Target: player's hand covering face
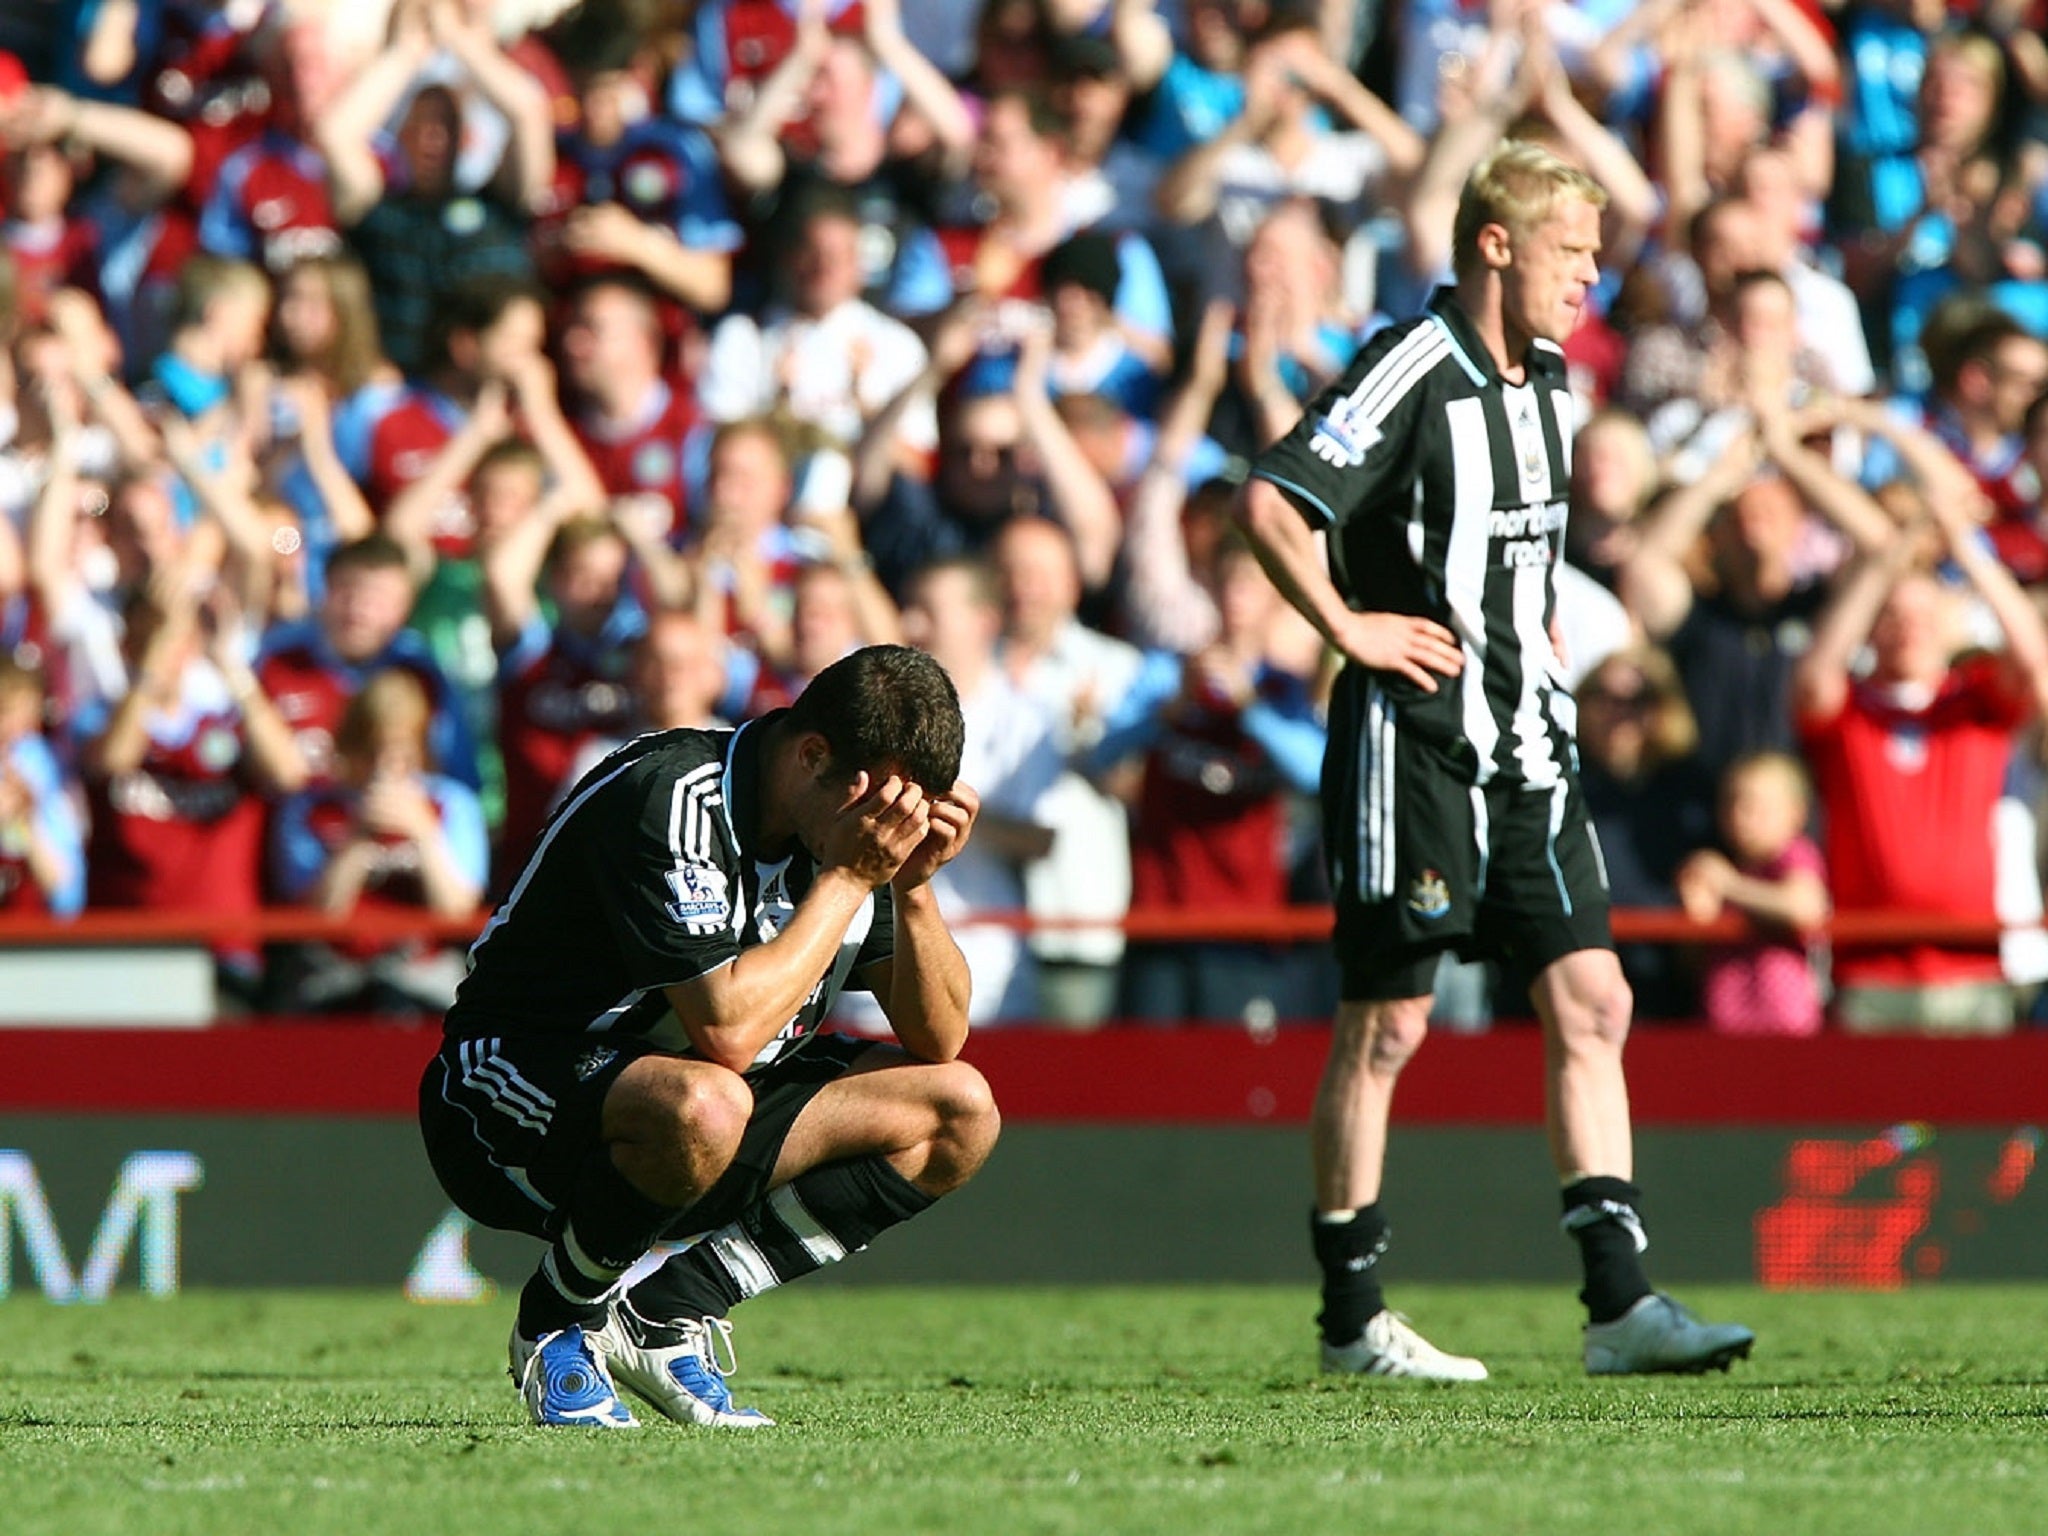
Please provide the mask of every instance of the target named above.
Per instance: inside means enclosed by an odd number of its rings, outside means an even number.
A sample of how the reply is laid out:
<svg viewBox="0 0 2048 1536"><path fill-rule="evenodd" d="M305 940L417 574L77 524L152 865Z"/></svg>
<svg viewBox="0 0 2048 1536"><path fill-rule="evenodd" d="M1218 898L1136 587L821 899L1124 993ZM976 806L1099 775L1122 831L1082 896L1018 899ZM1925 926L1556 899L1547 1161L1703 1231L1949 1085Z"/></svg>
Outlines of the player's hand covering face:
<svg viewBox="0 0 2048 1536"><path fill-rule="evenodd" d="M890 882L923 842L931 827L931 805L920 786L894 773L877 783L865 770L854 779L846 804L832 817L816 853L822 867L847 869L872 887Z"/></svg>
<svg viewBox="0 0 2048 1536"><path fill-rule="evenodd" d="M966 845L979 812L979 794L965 782L956 782L946 793L928 801L929 825L925 837L898 869L891 883L898 892L906 892L928 881Z"/></svg>

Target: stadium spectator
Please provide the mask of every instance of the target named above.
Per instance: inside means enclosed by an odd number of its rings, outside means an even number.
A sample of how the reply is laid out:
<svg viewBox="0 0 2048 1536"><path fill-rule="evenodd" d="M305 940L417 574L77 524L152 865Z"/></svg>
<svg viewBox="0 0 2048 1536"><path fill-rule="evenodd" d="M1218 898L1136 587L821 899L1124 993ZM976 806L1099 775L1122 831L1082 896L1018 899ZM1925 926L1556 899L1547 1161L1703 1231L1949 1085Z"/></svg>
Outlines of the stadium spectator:
<svg viewBox="0 0 2048 1536"><path fill-rule="evenodd" d="M1015 928L972 922L981 913L1013 914L1024 906L1023 866L1049 852L1054 834L1035 819L1035 811L1063 768L1051 716L1036 700L1020 691L998 662L997 647L1001 625L1001 600L993 571L978 560L939 562L916 575L905 595L905 639L940 662L959 692L966 731L960 778L977 788L982 806L974 842L934 878L935 893L967 961L974 985L969 1014L977 1023L1031 1019L1038 1015L1035 961Z"/></svg>
<svg viewBox="0 0 2048 1536"><path fill-rule="evenodd" d="M1012 683L1053 721L1055 746L1068 765L1038 799L1031 818L1053 833L1047 853L1023 866L1024 906L1035 921L1054 920L1027 940L1037 968L1039 1016L1076 1028L1099 1025L1115 1013L1123 937L1116 925L1128 910L1131 894L1130 829L1125 806L1070 765L1100 741L1108 712L1126 696L1144 660L1137 648L1082 624L1077 614L1083 590L1071 536L1048 519L1019 518L1004 526L992 550L1004 608L997 660ZM1079 919L1099 919L1103 927L1075 927Z"/></svg>
<svg viewBox="0 0 2048 1536"><path fill-rule="evenodd" d="M65 286L91 291L108 305L118 331L130 345L144 350L163 341L157 313L178 258L191 254L188 243L160 236L164 207L185 185L193 170L193 140L182 128L130 107L82 100L53 87L30 87L0 106L0 146L7 154L0 168L0 244L13 258L20 319L32 325L45 321L52 296ZM96 161L106 175L92 176Z"/></svg>
<svg viewBox="0 0 2048 1536"><path fill-rule="evenodd" d="M566 378L576 400L572 423L576 436L606 495L655 499L667 512L664 536L679 544L690 529L693 435L699 413L694 395L671 380L663 370L667 339L655 301L642 285L613 276L587 282L577 293L560 342Z"/></svg>
<svg viewBox="0 0 2048 1536"><path fill-rule="evenodd" d="M1948 308L1936 313L1923 337L1931 385L1925 405L1924 424L1970 471L1988 504L1988 534L2002 559L2024 584L2048 580L2048 543L2027 515L2039 491L2026 455L2025 430L2029 407L2048 390L2048 344L2003 310L1971 302L1953 327L1943 324ZM1865 483L1880 485L1899 476L1900 458L1881 435L1865 465Z"/></svg>
<svg viewBox="0 0 2048 1536"><path fill-rule="evenodd" d="M1068 191L1059 120L1041 96L1008 92L989 101L974 157L975 206L991 210L979 223L953 222L933 235L949 279L948 295L972 293L1003 310L1008 301L1041 301L1045 296L1042 266L1046 254L1080 227ZM1117 277L1113 307L1126 343L1150 365L1162 369L1170 358L1173 328L1169 296L1157 256L1142 236L1126 234L1116 237ZM998 314L998 336L1011 342L1032 322ZM935 313L946 302L943 298L922 312L899 300L905 312Z"/></svg>
<svg viewBox="0 0 2048 1536"><path fill-rule="evenodd" d="M1599 838L1610 891L1617 906L1669 908L1679 905L1674 878L1685 856L1712 838L1715 783L1697 757L1698 728L1671 657L1654 646L1636 646L1611 655L1593 669L1576 691L1582 775L1589 813ZM1624 952L1641 1015L1648 1018L1684 1018L1693 1014L1692 996L1671 952L1659 946L1640 946Z"/></svg>
<svg viewBox="0 0 2048 1536"><path fill-rule="evenodd" d="M1737 760L1725 773L1718 800L1719 846L1695 851L1678 869L1675 882L1684 910L1698 922L1713 922L1725 912L1738 912L1759 930L1754 938L1738 944L1713 947L1706 956L1700 991L1701 1011L1710 1027L1721 1034L1811 1036L1821 1029L1822 1001L1808 942L1830 911L1825 868L1820 850L1806 833L1813 798L1805 769L1798 759L1783 753L1761 753Z"/></svg>
<svg viewBox="0 0 2048 1536"><path fill-rule="evenodd" d="M1240 269L1240 258L1266 214L1278 201L1306 196L1343 211L1347 229L1356 229L1376 207L1398 208L1424 160L1425 142L1382 102L1324 52L1311 20L1277 17L1253 45L1244 68L1244 110L1219 133L1178 157L1161 178L1156 197L1164 220L1200 232L1198 273L1212 296ZM1318 108L1332 109L1347 125L1341 132L1324 129ZM1175 250L1192 254L1196 243L1175 242Z"/></svg>
<svg viewBox="0 0 2048 1536"><path fill-rule="evenodd" d="M451 0L396 5L388 44L342 91L316 125L317 144L328 165L333 210L351 246L371 273L384 349L398 367L412 374L431 361L428 344L438 305L452 288L477 279L529 280L534 270L526 239L531 215L545 204L554 176L553 125L548 97L540 84L504 54L491 34ZM419 79L438 47L448 49L483 95L511 123L511 140L490 184L471 193L458 184L458 159L465 125L459 96L450 86ZM396 112L403 114L391 142L380 138L382 126Z"/></svg>
<svg viewBox="0 0 2048 1536"><path fill-rule="evenodd" d="M405 627L416 595L412 568L404 549L386 535L372 534L338 549L328 561L323 599L314 617L275 628L264 636L255 672L263 690L290 729L308 775L322 781L333 773L335 737L350 700L371 675L399 666L419 677L433 706L428 740L437 768L475 789L482 784L474 737L455 690L420 636Z"/></svg>
<svg viewBox="0 0 2048 1536"><path fill-rule="evenodd" d="M172 566L126 602L122 648L133 684L117 698L90 701L71 715L70 728L82 768L89 810L88 903L95 908L133 908L228 917L254 913L260 904L265 795L300 789L312 771L297 738L244 660L237 624L217 601L203 607L190 575ZM261 982L258 961L248 939L225 937L215 943L217 977L227 996L252 1001Z"/></svg>
<svg viewBox="0 0 2048 1536"><path fill-rule="evenodd" d="M821 187L851 195L860 213L863 297L899 318L937 312L952 296L951 278L929 233L932 182L947 178L900 151L889 130L897 113L896 86L930 126L943 160L963 161L975 140L975 123L952 85L905 46L891 4L838 7L839 25L812 15L798 19L791 49L743 107L735 111L718 140L728 177L752 200L747 219L772 245L788 241L791 224ZM747 0L756 13L773 10L772 0ZM864 26L867 46L851 34L853 23ZM708 6L699 17L715 14L720 7Z"/></svg>
<svg viewBox="0 0 2048 1536"><path fill-rule="evenodd" d="M1880 549L1891 541L1891 523L1881 508L1801 440L1801 432L1833 421L1759 407L1753 428L1736 428L1701 478L1671 493L1643 519L1637 546L1622 569L1621 593L1651 639L1670 647L1698 722L1702 768L1713 783L1729 762L1748 751L1792 748L1794 739L1789 701L1792 669L1810 638L1829 591L1817 572L1798 565L1811 509L1863 550ZM1685 562L1689 551L1704 530L1711 584L1697 587Z"/></svg>
<svg viewBox="0 0 2048 1536"><path fill-rule="evenodd" d="M437 467L445 487L423 511L429 536L443 553L465 553L474 535L473 516L459 493L464 477L439 456L479 411L487 388L512 389L532 431L553 426L560 413L553 372L545 357L546 321L540 291L524 281L488 278L455 285L437 296L423 363L415 382L379 382L357 391L341 414L336 427L338 452L381 519L388 516L398 496ZM486 448L511 429L501 424L491 438L470 440L474 449ZM395 537L410 539L403 527Z"/></svg>
<svg viewBox="0 0 2048 1536"><path fill-rule="evenodd" d="M828 516L809 515L804 518L805 556L789 579L788 651L772 656L746 646L727 646L724 662L727 686L722 702L735 718L756 718L788 704L827 667L866 644L901 644L903 631L900 611L860 548L857 523L844 509Z"/></svg>
<svg viewBox="0 0 2048 1536"><path fill-rule="evenodd" d="M721 717L717 708L726 688L725 658L731 649L687 610L667 609L649 613L644 631L632 648L627 673L627 713L622 727L614 734L593 736L582 744L558 791L557 804L599 761L637 736L650 732L680 729L724 729L731 723Z"/></svg>
<svg viewBox="0 0 2048 1536"><path fill-rule="evenodd" d="M614 34L579 70L576 126L557 135L554 182L536 238L548 276L555 282L607 272L633 274L674 303L711 316L726 308L732 292L732 254L742 245L742 232L727 210L717 150L702 130L653 115L637 37L628 31Z"/></svg>
<svg viewBox="0 0 2048 1536"><path fill-rule="evenodd" d="M1246 111L1248 38L1266 10L1257 0L1190 0L1184 15L1184 46L1180 48L1154 0L1116 0L1110 32L1135 91L1144 101L1136 142L1163 161L1172 161L1215 138Z"/></svg>
<svg viewBox="0 0 2048 1536"><path fill-rule="evenodd" d="M506 776L506 803L501 835L501 875L522 865L581 745L595 736L617 732L627 716L625 669L628 649L646 629L646 613L627 588L630 545L612 524L598 517L559 519L543 512L511 527L484 551L485 601L500 659L497 720L498 745Z"/></svg>
<svg viewBox="0 0 2048 1536"><path fill-rule="evenodd" d="M721 423L777 412L815 431L822 441L801 472L799 500L809 507L844 504L852 475L845 455L858 443L869 420L924 371L927 350L914 331L864 300L859 218L855 204L841 194L822 194L795 218L795 236L788 266L788 294L755 316L731 314L715 329L697 385L698 402L708 419ZM895 423L893 456L914 469L926 465L936 445L936 423L928 404L905 412Z"/></svg>
<svg viewBox="0 0 2048 1536"><path fill-rule="evenodd" d="M333 778L283 802L273 831L277 891L286 900L306 903L331 916L423 912L449 919L473 914L485 888L488 853L482 805L472 789L435 772L428 741L432 704L415 674L394 668L371 676L349 702L336 735ZM294 1011L437 1015L451 1004L465 967L461 948L420 940L383 943L368 940L290 947L282 961L273 961L272 992L278 1006Z"/></svg>
<svg viewBox="0 0 2048 1536"><path fill-rule="evenodd" d="M345 254L307 256L288 265L277 275L271 325L270 361L277 374L270 393L269 420L262 425L277 455L268 472L278 494L298 516L307 571L317 580L332 550L373 530L376 518L364 493L342 461L338 430L359 397L372 390L390 390L400 379L382 354L369 279L359 263Z"/></svg>
<svg viewBox="0 0 2048 1536"><path fill-rule="evenodd" d="M1595 413L1579 430L1574 441L1566 556L1573 566L1613 591L1641 536L1639 520L1658 490L1659 476L1654 447L1641 423L1624 409L1612 408Z"/></svg>
<svg viewBox="0 0 2048 1536"><path fill-rule="evenodd" d="M46 734L46 697L40 675L9 656L0 656L0 912L74 917L84 904L86 885L84 829L70 783Z"/></svg>
<svg viewBox="0 0 2048 1536"><path fill-rule="evenodd" d="M1965 285L2041 306L2040 231L2028 200L2039 190L2041 170L2019 166L2005 128L2008 67L1997 43L1979 30L1948 30L1926 43L1911 144L1871 148L1847 157L1833 189L1829 215L1840 237L1845 279L1876 319L1869 338L1898 388L1916 394L1929 382L1921 334L1938 303Z"/></svg>
<svg viewBox="0 0 2048 1536"><path fill-rule="evenodd" d="M1052 46L1048 82L1052 101L1064 124L1063 139L1071 209L1077 224L1111 233L1154 233L1156 185L1162 168L1158 157L1130 140L1123 130L1136 98L1133 83L1113 42L1108 38L1083 32L1060 37ZM1119 15L1129 8L1128 0L1115 8Z"/></svg>
<svg viewBox="0 0 2048 1536"><path fill-rule="evenodd" d="M2021 725L2040 714L2048 695L2048 632L2032 602L1980 539L1966 482L1926 496L1943 558L1960 570L2003 634L2004 654L1956 657L1960 639L1950 598L1933 576L1910 565L1917 541L1901 537L1887 554L1864 557L1843 582L1794 678L1799 729L1817 781L1827 828L1827 860L1837 912L1894 911L1998 921L1995 812ZM1846 1028L1859 1032L1988 1033L2012 1028L2015 1004L1995 946L1908 942L1875 949L1845 949L1836 955L1834 1011ZM1867 678L1853 678L1850 663L1867 643L1873 662Z"/></svg>
<svg viewBox="0 0 2048 1536"><path fill-rule="evenodd" d="M1228 914L1275 911L1289 904L1295 859L1290 837L1290 797L1316 791L1326 734L1308 678L1273 664L1268 652L1286 607L1241 535L1232 530L1217 541L1199 576L1218 613L1215 640L1193 654L1152 653L1123 697L1106 711L1103 734L1085 761L1099 777L1131 764L1133 911ZM1199 1017L1263 1022L1311 1015L1328 1005L1302 978L1311 968L1294 952L1268 944L1195 940L1134 946L1125 958L1121 1015L1157 1021Z"/></svg>

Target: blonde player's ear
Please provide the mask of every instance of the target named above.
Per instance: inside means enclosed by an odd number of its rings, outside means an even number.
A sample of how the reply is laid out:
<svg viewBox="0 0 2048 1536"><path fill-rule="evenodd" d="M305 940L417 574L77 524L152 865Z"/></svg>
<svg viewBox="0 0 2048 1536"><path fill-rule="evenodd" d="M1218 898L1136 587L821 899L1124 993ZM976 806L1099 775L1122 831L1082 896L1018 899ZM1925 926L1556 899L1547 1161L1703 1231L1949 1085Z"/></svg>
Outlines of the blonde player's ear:
<svg viewBox="0 0 2048 1536"><path fill-rule="evenodd" d="M1476 245L1481 258L1490 269L1500 271L1512 266L1513 256L1512 236L1506 225L1497 222L1484 225L1477 234Z"/></svg>

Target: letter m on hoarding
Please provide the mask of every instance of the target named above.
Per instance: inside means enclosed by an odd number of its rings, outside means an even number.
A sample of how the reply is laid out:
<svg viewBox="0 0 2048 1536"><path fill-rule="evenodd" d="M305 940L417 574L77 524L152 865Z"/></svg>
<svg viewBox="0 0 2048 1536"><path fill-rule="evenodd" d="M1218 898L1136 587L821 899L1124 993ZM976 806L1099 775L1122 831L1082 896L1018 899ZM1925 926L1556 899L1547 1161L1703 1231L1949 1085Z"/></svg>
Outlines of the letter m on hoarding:
<svg viewBox="0 0 2048 1536"><path fill-rule="evenodd" d="M39 1288L51 1301L103 1301L110 1294L131 1245L137 1246L141 1289L149 1295L173 1294L179 1289L181 1245L179 1195L201 1187L204 1169L198 1157L186 1152L146 1151L129 1154L119 1170L111 1196L101 1216L82 1270L73 1271L32 1159L20 1150L0 1150L0 1299L12 1289L13 1232L18 1227L29 1267Z"/></svg>

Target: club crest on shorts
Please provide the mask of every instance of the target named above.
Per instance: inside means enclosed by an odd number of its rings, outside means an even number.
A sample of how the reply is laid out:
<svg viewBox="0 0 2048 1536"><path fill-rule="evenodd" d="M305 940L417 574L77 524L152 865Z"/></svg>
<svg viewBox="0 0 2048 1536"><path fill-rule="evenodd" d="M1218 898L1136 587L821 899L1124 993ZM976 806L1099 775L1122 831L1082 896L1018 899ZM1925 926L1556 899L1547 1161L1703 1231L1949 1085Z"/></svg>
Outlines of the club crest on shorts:
<svg viewBox="0 0 2048 1536"><path fill-rule="evenodd" d="M665 878L674 898L665 908L672 921L696 927L701 925L722 926L729 913L727 882L722 872L712 867L685 863L668 871Z"/></svg>
<svg viewBox="0 0 2048 1536"><path fill-rule="evenodd" d="M1451 896L1447 882L1436 869L1426 869L1411 884L1407 902L1409 910L1425 920L1435 920L1447 914L1451 907Z"/></svg>

